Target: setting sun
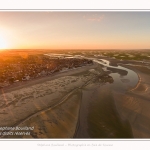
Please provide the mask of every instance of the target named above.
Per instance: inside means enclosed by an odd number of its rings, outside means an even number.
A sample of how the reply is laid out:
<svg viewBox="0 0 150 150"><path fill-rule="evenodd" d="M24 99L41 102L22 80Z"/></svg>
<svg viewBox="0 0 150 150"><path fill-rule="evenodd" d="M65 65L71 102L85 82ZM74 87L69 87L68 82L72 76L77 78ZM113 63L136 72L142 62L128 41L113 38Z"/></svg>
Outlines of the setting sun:
<svg viewBox="0 0 150 150"><path fill-rule="evenodd" d="M7 47L7 43L5 39L0 35L0 49L6 49Z"/></svg>

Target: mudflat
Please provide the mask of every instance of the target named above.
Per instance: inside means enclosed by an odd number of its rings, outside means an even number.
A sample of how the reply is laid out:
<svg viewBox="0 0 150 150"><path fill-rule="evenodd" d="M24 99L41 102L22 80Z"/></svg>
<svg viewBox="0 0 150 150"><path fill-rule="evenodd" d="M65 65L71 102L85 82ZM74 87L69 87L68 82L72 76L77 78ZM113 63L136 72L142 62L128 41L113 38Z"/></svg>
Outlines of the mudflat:
<svg viewBox="0 0 150 150"><path fill-rule="evenodd" d="M117 93L117 91L114 95L115 102L118 112L122 119L123 121L128 120L132 128L132 130L134 138L149 138L150 136L150 129L149 131L150 123L150 115L149 111L150 105L150 97L149 99L150 93L150 76L149 72L150 72L148 68L143 66L137 66L123 65L126 67L130 69L135 71L138 75L139 77L139 81L136 87L127 91L126 93Z"/></svg>
<svg viewBox="0 0 150 150"><path fill-rule="evenodd" d="M139 80L136 86L123 92L112 88L113 79L110 84L106 78L102 77L104 72L101 65L94 63L94 65L90 65L75 69L70 70L52 75L47 77L37 79L18 85L17 84L13 87L5 88L1 90L0 99L1 99L0 104L0 127L33 127L33 129L29 135L1 135L1 138L150 138L150 133L149 129L150 123L150 117L149 113L150 101L149 103L150 73L148 67L143 67L138 61L138 65L135 63L132 65L122 62L111 60L113 64L115 63L134 71L138 74ZM111 73L117 73L121 76L126 75L126 72L118 69L108 69L107 73L111 75ZM120 83L127 84L131 81L125 78L120 78ZM16 131L9 130L9 132L14 132Z"/></svg>
<svg viewBox="0 0 150 150"><path fill-rule="evenodd" d="M42 78L38 80L34 80L25 84L19 85L11 88L5 89L1 91L0 100L1 98L0 105L0 123L0 127L23 127L28 126L34 127L34 130L28 135L6 135L2 134L1 137L4 138L19 138L23 137L28 138L69 138L73 137L76 127L78 116L81 98L81 92L80 87L90 80L92 76L88 70L97 67L97 64L84 67L57 74L51 77ZM9 132L14 132L10 130Z"/></svg>

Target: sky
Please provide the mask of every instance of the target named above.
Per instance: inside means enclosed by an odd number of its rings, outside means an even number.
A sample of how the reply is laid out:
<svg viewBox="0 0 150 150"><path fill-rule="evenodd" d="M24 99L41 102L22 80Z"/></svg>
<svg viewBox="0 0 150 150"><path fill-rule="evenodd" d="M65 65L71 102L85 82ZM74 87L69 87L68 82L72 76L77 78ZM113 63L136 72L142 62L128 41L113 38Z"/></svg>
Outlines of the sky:
<svg viewBox="0 0 150 150"><path fill-rule="evenodd" d="M0 11L0 49L150 49L150 12L112 12L104 11L106 12L98 11L91 11L87 12L83 11L61 11L63 12L49 11L34 12L26 11L18 11L6 12Z"/></svg>

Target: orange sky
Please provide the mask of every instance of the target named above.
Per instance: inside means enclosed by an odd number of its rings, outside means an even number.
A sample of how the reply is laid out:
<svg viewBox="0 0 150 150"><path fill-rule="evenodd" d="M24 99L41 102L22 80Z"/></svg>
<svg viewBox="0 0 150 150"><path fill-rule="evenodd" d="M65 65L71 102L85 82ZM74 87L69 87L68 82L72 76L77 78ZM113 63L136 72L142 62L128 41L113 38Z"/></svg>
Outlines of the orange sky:
<svg viewBox="0 0 150 150"><path fill-rule="evenodd" d="M87 12L55 12L49 11L51 12L0 12L0 21L1 19L0 28L0 49L26 49L30 48L47 49L150 49L150 12Z"/></svg>

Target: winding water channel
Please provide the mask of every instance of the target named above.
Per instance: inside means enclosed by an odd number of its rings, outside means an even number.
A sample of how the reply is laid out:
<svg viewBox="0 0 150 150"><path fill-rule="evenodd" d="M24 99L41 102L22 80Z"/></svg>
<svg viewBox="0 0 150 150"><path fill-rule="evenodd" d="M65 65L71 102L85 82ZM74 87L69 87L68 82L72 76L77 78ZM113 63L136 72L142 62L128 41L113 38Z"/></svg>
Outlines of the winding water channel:
<svg viewBox="0 0 150 150"><path fill-rule="evenodd" d="M123 67L119 65L118 66L114 66L110 65L110 62L108 60L104 59L100 59L95 57L95 58L86 57L81 55L77 55L73 56L74 55L59 54L61 57L70 58L83 58L90 59L97 63L102 65L104 70L115 69L113 70L117 69L115 70L117 71L110 73L110 75L114 80L114 84L113 82L112 86L114 89L119 88L123 88L121 89L126 90L127 88L131 88L135 87L138 82L139 78L138 80L138 75L133 71L127 68ZM54 56L58 57L58 54L45 54L45 55L50 56ZM124 71L127 73L121 74L119 73L119 69L120 71Z"/></svg>
<svg viewBox="0 0 150 150"><path fill-rule="evenodd" d="M122 120L116 107L114 96L114 91L116 92L120 92L124 93L129 89L135 87L138 82L138 75L133 71L127 68L120 66L121 65L115 66L111 66L108 60L102 59L92 58L93 61L101 65L102 65L103 70L107 71L110 70L111 72L109 75L113 78L114 82L110 84L104 84L101 86L97 86L97 82L93 87L93 84L89 85L84 89L82 89L82 102L81 102L79 118L78 124L78 128L76 132L74 137L77 138L133 138L133 135L130 123L129 124L128 117L126 120Z"/></svg>
<svg viewBox="0 0 150 150"><path fill-rule="evenodd" d="M76 129L74 136L74 138L133 138L133 135L130 123L129 122L127 117L126 120L122 120L120 116L120 112L118 110L116 106L115 98L114 97L115 93L126 93L129 89L133 88L137 85L139 78L138 80L138 75L133 71L127 68L123 67L119 65L113 66L109 61L105 59L85 57L80 55L76 55L71 57L76 58L83 58L93 60L93 62L100 64L100 65L104 71L109 71L109 75L113 78L113 83L109 83L101 84L97 79L96 83L94 80L90 82L85 86L81 88L81 93L82 101L81 99L80 109L78 117L78 121ZM67 54L65 57L68 58Z"/></svg>
<svg viewBox="0 0 150 150"><path fill-rule="evenodd" d="M126 71L126 74L123 75L119 74L119 70L117 73L117 71L114 73L110 73L110 75L114 80L113 84L111 84L112 88L112 89L116 90L115 89L119 90L117 89L122 90L128 90L126 89L135 87L138 82L139 78L138 80L138 75L133 71L127 68L120 66L121 65L115 66L111 66L109 61L104 59L94 59L94 62L96 62L102 65L104 69L109 70L109 68L111 68L115 70L116 69L122 70Z"/></svg>

